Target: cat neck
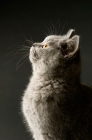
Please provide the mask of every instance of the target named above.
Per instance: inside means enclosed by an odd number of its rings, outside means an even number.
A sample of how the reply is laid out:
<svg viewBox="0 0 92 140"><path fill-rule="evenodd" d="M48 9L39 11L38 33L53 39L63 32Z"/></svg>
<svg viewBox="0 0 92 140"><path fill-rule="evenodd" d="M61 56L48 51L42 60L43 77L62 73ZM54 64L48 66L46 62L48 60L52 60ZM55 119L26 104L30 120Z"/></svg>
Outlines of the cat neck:
<svg viewBox="0 0 92 140"><path fill-rule="evenodd" d="M79 56L77 61L77 58L73 59L75 60L71 62L71 59L68 63L70 64L65 63L65 61L62 65L60 61L60 65L58 65L55 67L53 67L53 64L51 63L52 65L48 65L47 63L42 63L44 62L35 65L34 63L33 66L33 78L37 81L41 80L41 81L45 82L43 81L56 80L56 79L62 81L66 83L71 83L71 85L76 85L80 83L80 79L81 67L81 63L80 58Z"/></svg>
<svg viewBox="0 0 92 140"><path fill-rule="evenodd" d="M60 82L61 83L66 83L67 84L68 83L72 86L79 85L80 83L80 74L76 75L71 74L73 75L72 76L66 73L68 72L65 72L65 74L62 70L61 72L58 68L55 72L54 70L53 72L47 69L46 71L46 68L44 72L44 69L41 69L37 68L39 69L36 68L34 72L33 70L33 74L32 77L33 81L37 81L35 82L39 81L37 82L42 81L42 82L47 81L51 81L49 82L53 81L57 81L56 80Z"/></svg>

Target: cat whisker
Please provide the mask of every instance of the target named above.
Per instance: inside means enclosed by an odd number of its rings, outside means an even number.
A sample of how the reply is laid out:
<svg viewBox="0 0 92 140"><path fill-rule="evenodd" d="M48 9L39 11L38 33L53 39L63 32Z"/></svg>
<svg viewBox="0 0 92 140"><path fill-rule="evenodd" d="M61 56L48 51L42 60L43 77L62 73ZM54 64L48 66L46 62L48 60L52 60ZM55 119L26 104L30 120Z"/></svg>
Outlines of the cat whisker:
<svg viewBox="0 0 92 140"><path fill-rule="evenodd" d="M56 29L54 25L50 19L52 30L52 34L56 34Z"/></svg>
<svg viewBox="0 0 92 140"><path fill-rule="evenodd" d="M28 53L24 55L18 60L16 67L18 67L19 63L25 58L29 55Z"/></svg>
<svg viewBox="0 0 92 140"><path fill-rule="evenodd" d="M60 22L58 18L57 25L58 28L57 29L57 34L59 34L60 26Z"/></svg>
<svg viewBox="0 0 92 140"><path fill-rule="evenodd" d="M19 46L25 48L23 47L27 48L30 48L30 46L22 45Z"/></svg>
<svg viewBox="0 0 92 140"><path fill-rule="evenodd" d="M44 23L43 23L46 28L48 33L47 32L47 37L50 33L51 35L51 27L48 27L48 25Z"/></svg>
<svg viewBox="0 0 92 140"><path fill-rule="evenodd" d="M46 35L44 36L48 36L49 35L45 32L47 31L42 30L42 32Z"/></svg>
<svg viewBox="0 0 92 140"><path fill-rule="evenodd" d="M16 52L16 50L14 50L9 52L5 55L7 56L11 54L12 53Z"/></svg>
<svg viewBox="0 0 92 140"><path fill-rule="evenodd" d="M32 37L31 40L27 39L25 35L23 33L25 40L24 42L27 42L30 46L30 48L33 43ZM23 46L24 46L24 45L23 44Z"/></svg>
<svg viewBox="0 0 92 140"><path fill-rule="evenodd" d="M14 60L18 58L19 57L14 57L14 58L8 61L3 65L5 65Z"/></svg>
<svg viewBox="0 0 92 140"><path fill-rule="evenodd" d="M15 55L19 55L17 54L21 55L19 54L24 55L26 53L28 53L28 51L24 52L19 52L19 51L15 53Z"/></svg>
<svg viewBox="0 0 92 140"><path fill-rule="evenodd" d="M34 44L33 43L33 41L26 39L25 42L26 42L30 45Z"/></svg>
<svg viewBox="0 0 92 140"><path fill-rule="evenodd" d="M25 50L29 50L31 48L29 47L27 48L25 47L22 48L17 51Z"/></svg>
<svg viewBox="0 0 92 140"><path fill-rule="evenodd" d="M30 46L26 46L26 45L19 45L19 46L17 45L18 47L15 48L10 47L8 49L11 49L11 48L15 50L12 50L9 52L8 53L6 56L10 55L10 54L13 55L13 58L7 62L4 65L8 64L10 62L16 59L20 58L19 59L16 65L16 69L18 69L25 61L24 62L22 62L27 57L26 61L28 58L27 56L29 55ZM21 62L22 62L22 63ZM21 63L21 64L20 63Z"/></svg>
<svg viewBox="0 0 92 140"><path fill-rule="evenodd" d="M30 40L32 43L32 45L34 41L33 40L32 36L30 35ZM30 32L28 33L30 34ZM27 39L27 38L26 37L26 39Z"/></svg>
<svg viewBox="0 0 92 140"><path fill-rule="evenodd" d="M27 55L28 57L28 54L26 55L18 62L16 66L16 70L26 62L28 58ZM26 59L19 65L20 62L25 58L27 57L27 59Z"/></svg>
<svg viewBox="0 0 92 140"><path fill-rule="evenodd" d="M31 47L27 46L22 45L23 47L24 48L16 47L21 49L17 50L14 48L15 49L11 51L6 54L6 56L10 55L11 53L15 53L15 55L18 54L19 51L31 49L29 48Z"/></svg>
<svg viewBox="0 0 92 140"><path fill-rule="evenodd" d="M25 38L25 42L26 42L30 45L34 44L33 43L33 40L31 40L27 39L25 35L23 34Z"/></svg>
<svg viewBox="0 0 92 140"><path fill-rule="evenodd" d="M51 20L49 25L50 29L50 35L53 35L54 33L54 28L52 23ZM51 24L51 25L50 26L50 24Z"/></svg>
<svg viewBox="0 0 92 140"><path fill-rule="evenodd" d="M60 34L62 34L66 24L67 24L68 21L66 22L65 23L63 26L62 30Z"/></svg>

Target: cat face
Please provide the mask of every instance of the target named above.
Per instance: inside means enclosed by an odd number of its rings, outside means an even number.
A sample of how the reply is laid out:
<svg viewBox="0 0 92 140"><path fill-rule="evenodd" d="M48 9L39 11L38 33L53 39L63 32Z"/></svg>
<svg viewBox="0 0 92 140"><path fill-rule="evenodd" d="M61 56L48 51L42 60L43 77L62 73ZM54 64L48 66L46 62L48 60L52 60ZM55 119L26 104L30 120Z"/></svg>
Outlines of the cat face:
<svg viewBox="0 0 92 140"><path fill-rule="evenodd" d="M79 79L79 77L81 70L80 56L79 45L79 37L78 35L74 35L74 30L70 29L67 34L62 36L58 35L51 35L46 37L43 41L43 42L38 43L34 43L31 48L29 57L33 67L33 71L37 77L38 74L39 75L47 75L55 77L55 76L62 77L67 77L67 79Z"/></svg>
<svg viewBox="0 0 92 140"><path fill-rule="evenodd" d="M54 35L47 36L43 41L43 42L38 43L34 43L31 48L30 51L30 55L29 57L31 62L34 64L41 63L39 62L47 63L51 64L57 62L57 63L65 59L69 59L73 57L77 52L79 49L79 37L78 35L74 35L74 30L70 29L72 30L69 30L67 34L62 36Z"/></svg>

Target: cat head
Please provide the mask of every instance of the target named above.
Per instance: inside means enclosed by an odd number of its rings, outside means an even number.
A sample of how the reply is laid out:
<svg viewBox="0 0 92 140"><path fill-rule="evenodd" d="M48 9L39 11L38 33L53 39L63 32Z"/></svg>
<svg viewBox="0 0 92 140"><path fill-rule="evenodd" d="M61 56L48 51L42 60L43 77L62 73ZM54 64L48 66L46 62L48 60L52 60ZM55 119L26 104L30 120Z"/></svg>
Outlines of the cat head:
<svg viewBox="0 0 92 140"><path fill-rule="evenodd" d="M68 64L68 70L70 66L71 68L73 64L73 63L77 61L76 58L77 58L79 62L79 49L80 51L79 46L79 36L77 35L75 35L75 31L72 29L68 31L67 34L62 36L58 35L51 35L46 37L43 41L43 42L38 43L34 43L31 48L30 51L30 56L29 56L31 63L32 61L33 68L34 66L36 71L36 69L43 70L44 68L44 71L48 70L52 70L52 71L56 70L61 69L61 72Z"/></svg>

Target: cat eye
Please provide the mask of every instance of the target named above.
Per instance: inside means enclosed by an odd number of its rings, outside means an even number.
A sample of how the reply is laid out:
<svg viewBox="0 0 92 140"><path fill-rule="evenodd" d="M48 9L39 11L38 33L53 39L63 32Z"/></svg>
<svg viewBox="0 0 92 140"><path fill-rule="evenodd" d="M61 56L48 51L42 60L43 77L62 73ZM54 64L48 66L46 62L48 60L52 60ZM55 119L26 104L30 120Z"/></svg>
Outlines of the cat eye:
<svg viewBox="0 0 92 140"><path fill-rule="evenodd" d="M47 44L44 45L46 49L48 46L48 44Z"/></svg>
<svg viewBox="0 0 92 140"><path fill-rule="evenodd" d="M46 44L41 47L43 48L48 48L49 46L50 45Z"/></svg>

